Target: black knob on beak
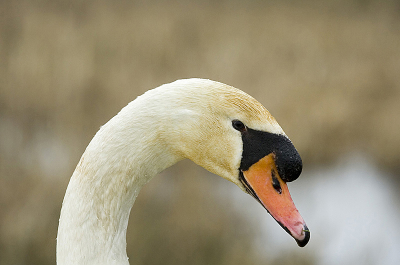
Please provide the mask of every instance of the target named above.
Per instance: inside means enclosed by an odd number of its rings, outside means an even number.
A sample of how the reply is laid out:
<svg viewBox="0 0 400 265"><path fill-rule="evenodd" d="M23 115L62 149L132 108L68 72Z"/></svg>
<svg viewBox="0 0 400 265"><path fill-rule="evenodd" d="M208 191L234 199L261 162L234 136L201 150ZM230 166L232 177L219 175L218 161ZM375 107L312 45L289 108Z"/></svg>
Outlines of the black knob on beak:
<svg viewBox="0 0 400 265"><path fill-rule="evenodd" d="M246 130L242 132L243 148L242 160L241 162L240 169L244 171L248 170L249 167L264 157L272 153L275 154L275 161L279 176L286 182L291 182L298 178L302 170L302 161L300 156L296 149L290 140L284 135L255 130L246 127Z"/></svg>
<svg viewBox="0 0 400 265"><path fill-rule="evenodd" d="M302 160L299 154L296 149L288 138L283 136L279 140L275 146L276 150L274 150L275 155L275 160L278 171L278 173L282 179L286 182L290 182L296 180L300 175L302 171Z"/></svg>

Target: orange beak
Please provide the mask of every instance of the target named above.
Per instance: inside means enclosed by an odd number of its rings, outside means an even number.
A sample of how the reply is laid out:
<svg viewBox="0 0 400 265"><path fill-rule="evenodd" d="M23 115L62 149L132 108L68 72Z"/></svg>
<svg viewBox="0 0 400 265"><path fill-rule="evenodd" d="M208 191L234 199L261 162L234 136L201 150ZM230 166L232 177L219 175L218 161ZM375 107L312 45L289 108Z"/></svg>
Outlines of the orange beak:
<svg viewBox="0 0 400 265"><path fill-rule="evenodd" d="M281 178L278 173L275 162L275 156L272 152L254 164L247 171L242 171L243 175L241 178L242 183L244 184L248 192L260 202L272 216L297 242L300 247L306 246L310 238L310 233L303 219L296 208L291 197L286 183Z"/></svg>

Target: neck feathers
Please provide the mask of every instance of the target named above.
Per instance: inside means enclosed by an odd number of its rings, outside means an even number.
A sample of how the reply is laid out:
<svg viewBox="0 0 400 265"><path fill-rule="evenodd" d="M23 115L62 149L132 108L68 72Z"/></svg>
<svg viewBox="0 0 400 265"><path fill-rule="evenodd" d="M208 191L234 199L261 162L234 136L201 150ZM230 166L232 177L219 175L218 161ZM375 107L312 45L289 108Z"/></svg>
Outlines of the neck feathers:
<svg viewBox="0 0 400 265"><path fill-rule="evenodd" d="M57 238L57 264L129 264L126 252L126 232L130 210L142 186L159 172L182 159L171 152L160 136L160 126L149 120L145 105L140 100L132 102L117 115L101 128L89 144L72 176L64 198Z"/></svg>

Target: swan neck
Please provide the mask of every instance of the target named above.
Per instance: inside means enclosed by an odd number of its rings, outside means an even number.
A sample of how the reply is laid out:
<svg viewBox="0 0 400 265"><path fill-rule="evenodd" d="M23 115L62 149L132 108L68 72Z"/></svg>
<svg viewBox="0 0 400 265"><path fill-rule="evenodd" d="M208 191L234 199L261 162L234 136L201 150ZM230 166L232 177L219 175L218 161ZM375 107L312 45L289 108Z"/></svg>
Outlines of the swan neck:
<svg viewBox="0 0 400 265"><path fill-rule="evenodd" d="M130 104L100 129L88 146L72 176L65 195L61 212L57 241L57 264L129 264L126 252L126 233L130 211L141 188L159 172L182 159L173 153L160 137L159 128L155 125L148 124L140 126L145 118L137 115L138 111L133 110L136 105ZM130 113L136 113L135 117Z"/></svg>

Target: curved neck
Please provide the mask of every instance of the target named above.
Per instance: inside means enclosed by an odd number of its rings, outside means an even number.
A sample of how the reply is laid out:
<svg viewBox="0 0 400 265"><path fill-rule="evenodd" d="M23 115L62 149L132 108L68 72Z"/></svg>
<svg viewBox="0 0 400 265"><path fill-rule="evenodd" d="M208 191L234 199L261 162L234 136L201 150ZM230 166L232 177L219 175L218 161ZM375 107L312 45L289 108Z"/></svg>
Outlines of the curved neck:
<svg viewBox="0 0 400 265"><path fill-rule="evenodd" d="M238 178L242 151L242 140L238 131L232 129L231 121L233 117L251 120L245 113L257 113L258 118L254 122L255 128L263 127L264 120L269 121L266 126L268 130L281 132L280 127L264 107L248 95L236 89L214 81L199 79L186 79L163 85L147 92L130 103L100 129L88 146L72 176L65 195L60 218L57 242L57 264L129 264L126 252L126 232L130 210L142 186L159 172L184 158L188 158L213 173L229 180L244 189Z"/></svg>
<svg viewBox="0 0 400 265"><path fill-rule="evenodd" d="M144 121L148 120L142 104L134 101L127 106L116 116L103 126L89 144L72 176L65 195L61 212L57 241L57 264L129 264L126 252L126 232L131 208L141 188L154 176L161 171L182 159L171 150L160 135L161 128L156 124Z"/></svg>

